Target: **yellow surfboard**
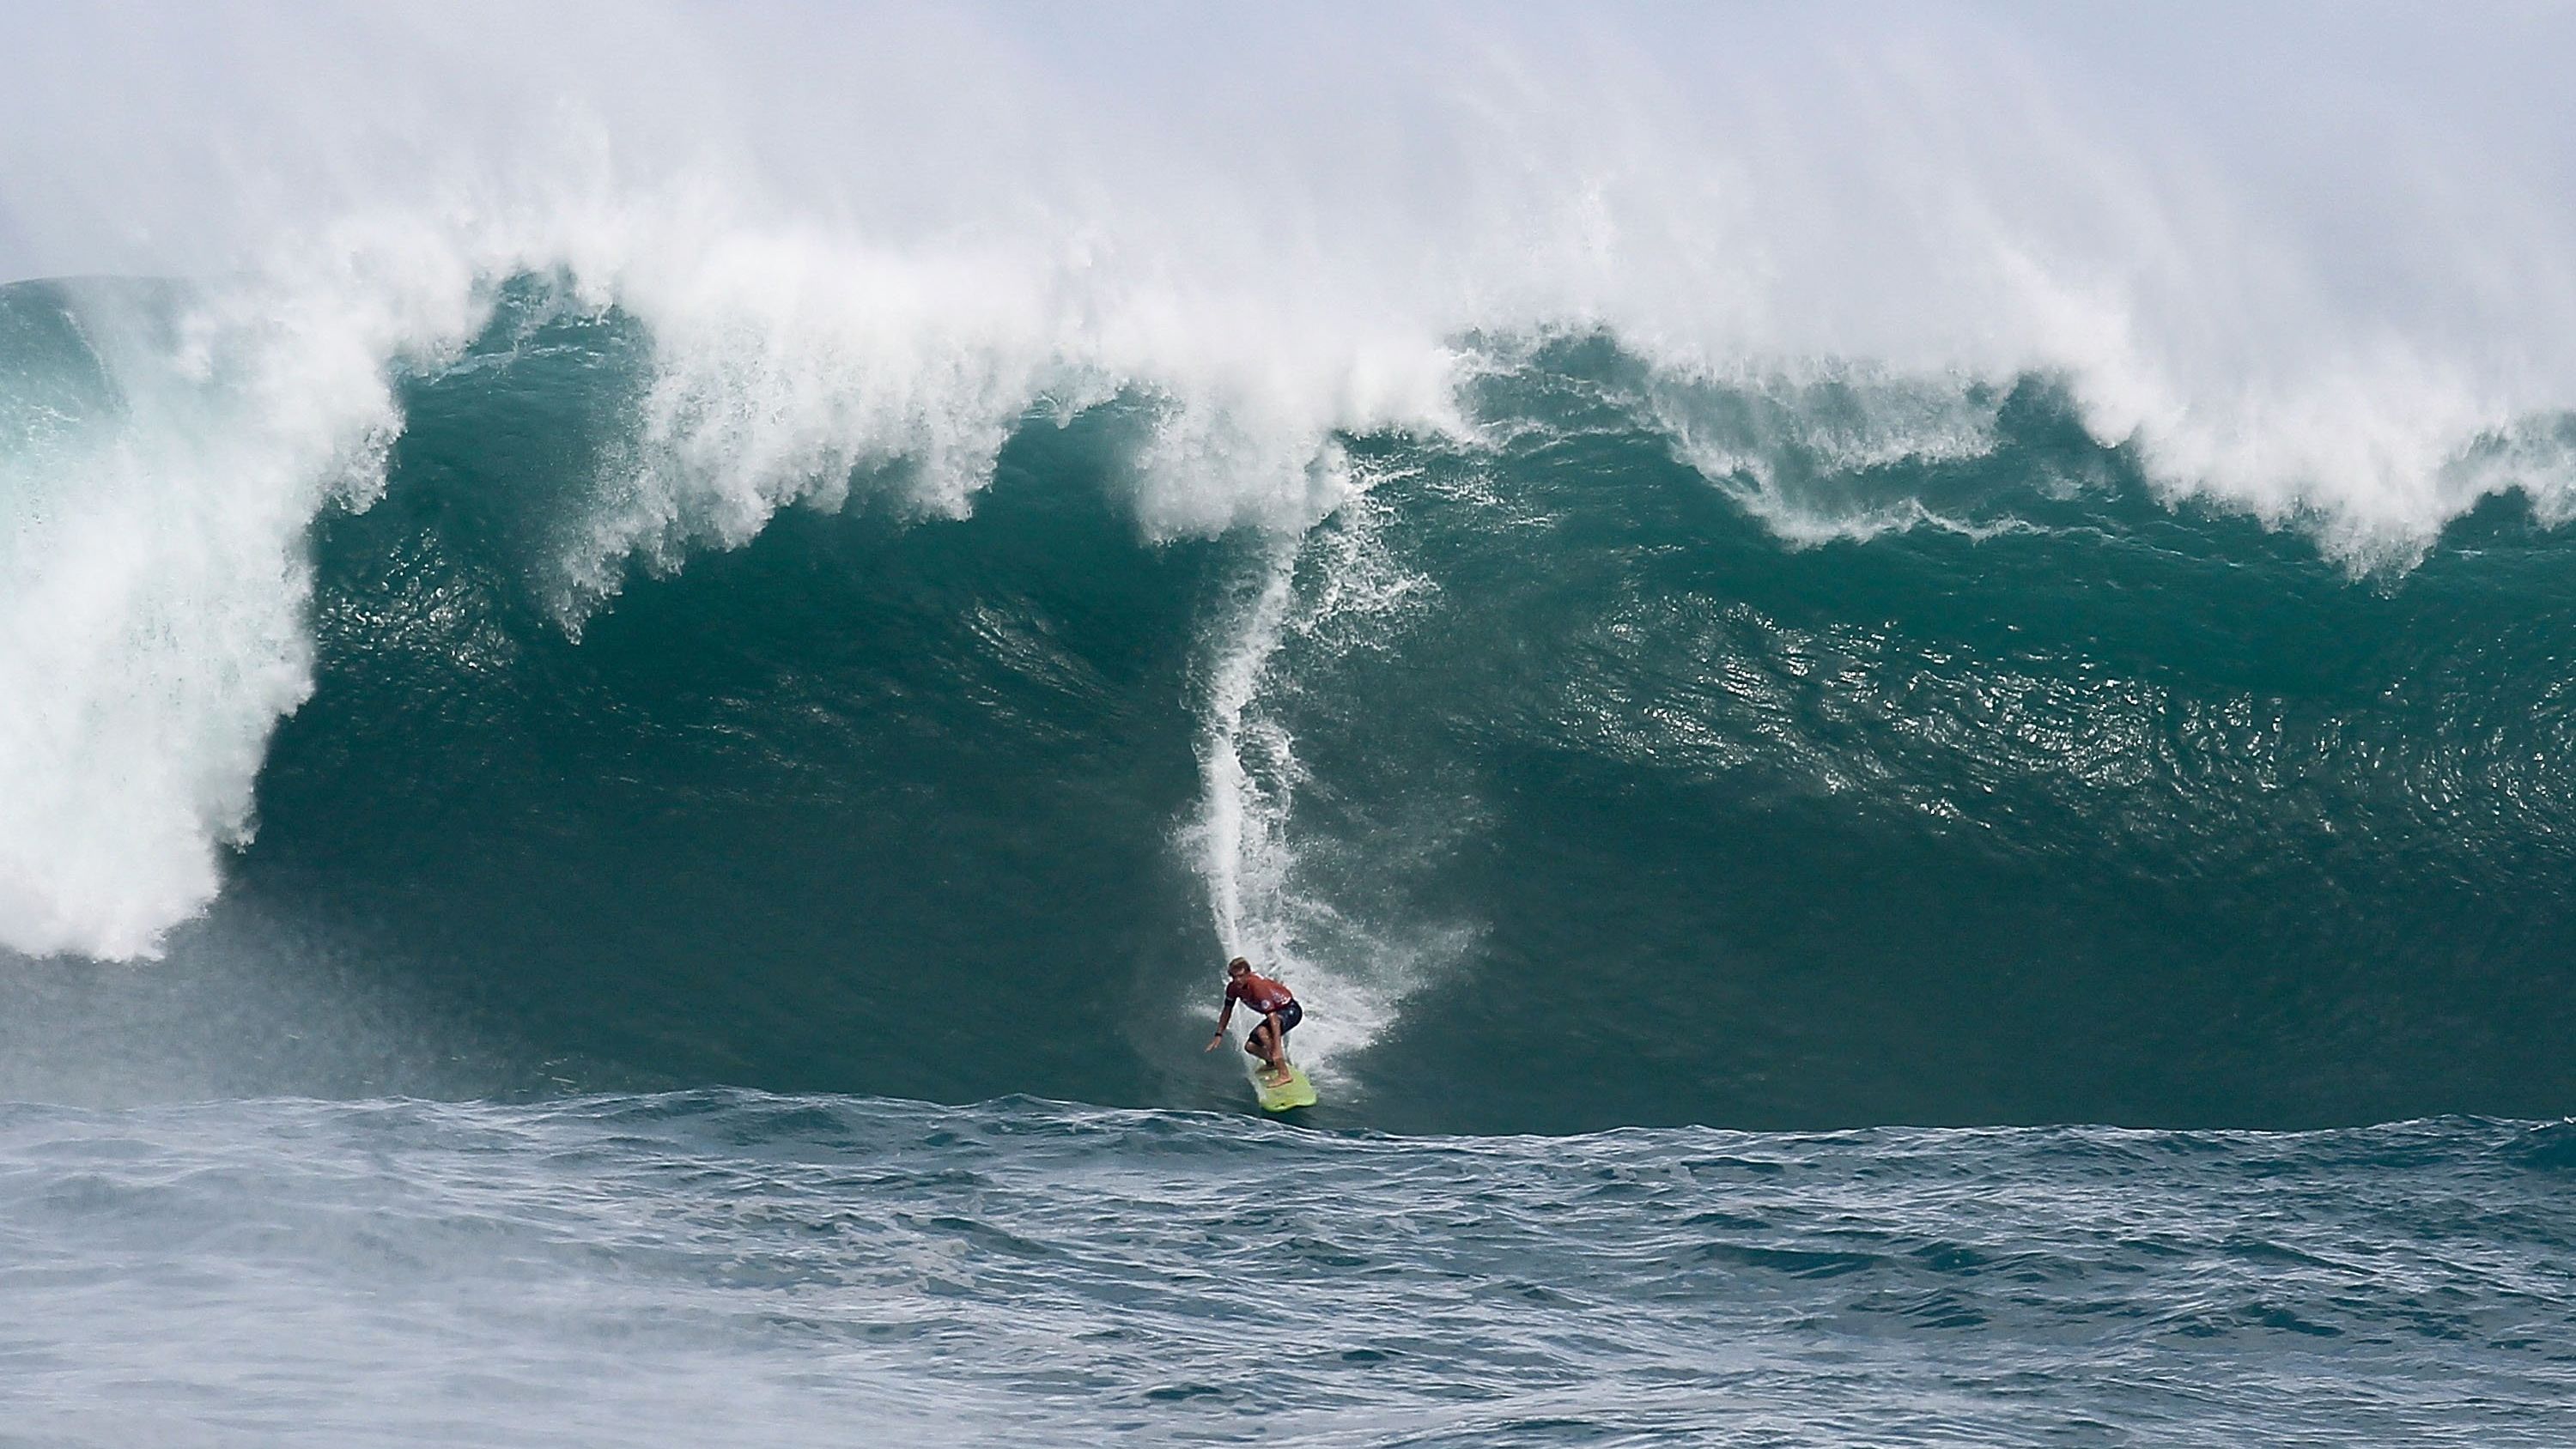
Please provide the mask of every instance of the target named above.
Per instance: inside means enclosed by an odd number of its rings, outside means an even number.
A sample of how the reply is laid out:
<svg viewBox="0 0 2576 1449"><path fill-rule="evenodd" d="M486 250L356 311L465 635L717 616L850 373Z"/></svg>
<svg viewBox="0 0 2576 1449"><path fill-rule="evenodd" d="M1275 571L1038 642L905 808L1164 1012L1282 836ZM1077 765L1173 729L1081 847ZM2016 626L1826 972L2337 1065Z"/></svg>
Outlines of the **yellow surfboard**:
<svg viewBox="0 0 2576 1449"><path fill-rule="evenodd" d="M1258 1103L1264 1111L1277 1112L1315 1105L1318 1099L1315 1089L1304 1070L1291 1062L1284 1073L1275 1074L1265 1065L1255 1063L1252 1069L1252 1081Z"/></svg>

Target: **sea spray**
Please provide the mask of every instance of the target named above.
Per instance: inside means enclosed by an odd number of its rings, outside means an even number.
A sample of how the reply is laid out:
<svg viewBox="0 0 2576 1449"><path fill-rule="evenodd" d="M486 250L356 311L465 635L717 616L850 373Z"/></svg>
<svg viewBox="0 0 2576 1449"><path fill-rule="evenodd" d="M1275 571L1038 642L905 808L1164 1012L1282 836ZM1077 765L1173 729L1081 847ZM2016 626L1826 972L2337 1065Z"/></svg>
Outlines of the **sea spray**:
<svg viewBox="0 0 2576 1449"><path fill-rule="evenodd" d="M1385 648L1432 584L1395 561L1378 536L1388 516L1370 490L1386 480L1380 470L1352 464L1337 452L1330 462L1340 482L1337 504L1306 531L1266 537L1212 636L1200 703L1201 802L1178 838L1206 886L1214 929L1228 955L1246 955L1262 972L1283 977L1310 1009L1298 1039L1302 1060L1324 1065L1378 1038L1404 999L1461 957L1473 930L1385 912L1386 875L1399 878L1415 863L1392 835L1370 842L1365 852L1380 880L1370 902L1336 890L1332 869L1311 856L1348 843L1319 840L1297 815L1298 792L1308 777L1278 703L1297 689L1296 666L1312 655L1327 659L1361 640Z"/></svg>

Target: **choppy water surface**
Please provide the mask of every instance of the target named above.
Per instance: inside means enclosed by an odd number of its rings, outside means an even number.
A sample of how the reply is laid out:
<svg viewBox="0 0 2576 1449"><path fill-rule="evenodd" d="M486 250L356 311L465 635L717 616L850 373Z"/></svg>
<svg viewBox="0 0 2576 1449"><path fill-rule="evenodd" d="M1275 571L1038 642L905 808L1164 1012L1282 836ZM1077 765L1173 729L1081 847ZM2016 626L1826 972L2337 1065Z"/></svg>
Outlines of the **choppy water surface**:
<svg viewBox="0 0 2576 1449"><path fill-rule="evenodd" d="M31 1444L725 1443L1892 1444L2563 1444L2576 1430L2576 1139L2567 1127L2454 1120L2292 1136L2041 1129L1764 1134L1669 1128L1558 1139L1346 1137L1215 1115L1101 1111L1018 1099L973 1107L709 1092L520 1105L275 1101L99 1113L19 1106L0 1117L0 1220L6 1220L0 1438Z"/></svg>

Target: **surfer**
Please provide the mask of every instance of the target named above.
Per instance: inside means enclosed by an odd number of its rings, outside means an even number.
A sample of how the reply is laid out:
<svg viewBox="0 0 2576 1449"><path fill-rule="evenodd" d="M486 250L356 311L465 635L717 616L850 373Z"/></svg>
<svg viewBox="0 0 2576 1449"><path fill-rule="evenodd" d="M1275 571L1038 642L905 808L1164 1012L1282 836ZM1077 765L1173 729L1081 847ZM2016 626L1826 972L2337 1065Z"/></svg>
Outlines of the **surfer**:
<svg viewBox="0 0 2576 1449"><path fill-rule="evenodd" d="M1302 1008L1287 987L1277 981L1256 974L1246 958L1236 957L1225 968L1228 982L1216 1032L1205 1050L1212 1050L1223 1040L1237 1001L1263 1018L1250 1032L1244 1048L1247 1054L1264 1061L1274 1075L1284 1076L1288 1069L1284 1044L1285 1033L1302 1021Z"/></svg>

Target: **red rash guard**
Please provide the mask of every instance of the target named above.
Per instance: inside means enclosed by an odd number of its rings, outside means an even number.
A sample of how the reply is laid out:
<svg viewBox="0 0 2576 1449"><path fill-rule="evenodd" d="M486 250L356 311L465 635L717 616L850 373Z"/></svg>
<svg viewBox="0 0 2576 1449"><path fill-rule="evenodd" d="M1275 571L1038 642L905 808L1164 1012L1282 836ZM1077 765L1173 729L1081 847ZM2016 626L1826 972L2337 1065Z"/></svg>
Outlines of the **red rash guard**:
<svg viewBox="0 0 2576 1449"><path fill-rule="evenodd" d="M1282 1008L1294 1000L1293 994L1281 983L1253 974L1245 977L1242 981L1229 983L1226 994L1229 1000L1238 1000L1253 1011L1265 1016Z"/></svg>

